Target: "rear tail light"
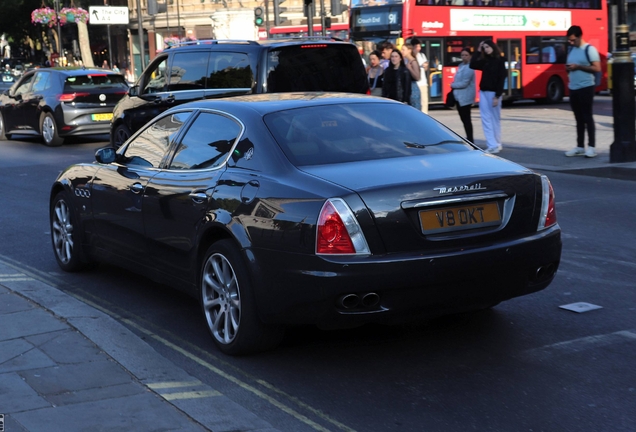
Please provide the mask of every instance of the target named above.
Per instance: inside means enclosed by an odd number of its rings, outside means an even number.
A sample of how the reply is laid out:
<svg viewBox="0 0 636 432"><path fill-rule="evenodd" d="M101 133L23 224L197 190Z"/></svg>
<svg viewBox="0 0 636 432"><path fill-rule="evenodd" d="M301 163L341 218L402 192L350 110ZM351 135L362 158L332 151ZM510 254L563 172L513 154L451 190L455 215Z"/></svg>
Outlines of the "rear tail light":
<svg viewBox="0 0 636 432"><path fill-rule="evenodd" d="M325 44L311 44L309 45L301 45L301 49L310 48L327 48L327 45Z"/></svg>
<svg viewBox="0 0 636 432"><path fill-rule="evenodd" d="M79 93L73 92L75 93L65 93L60 95L58 99L61 102L70 102L74 101L76 97L82 97L87 96L91 93Z"/></svg>
<svg viewBox="0 0 636 432"><path fill-rule="evenodd" d="M542 203L538 231L554 225L557 223L557 217L555 205L555 196L552 185L546 176L542 175L541 177L542 185Z"/></svg>
<svg viewBox="0 0 636 432"><path fill-rule="evenodd" d="M326 201L322 208L318 220L317 231L316 254L370 254L366 240L357 220L350 209L341 198L333 198Z"/></svg>

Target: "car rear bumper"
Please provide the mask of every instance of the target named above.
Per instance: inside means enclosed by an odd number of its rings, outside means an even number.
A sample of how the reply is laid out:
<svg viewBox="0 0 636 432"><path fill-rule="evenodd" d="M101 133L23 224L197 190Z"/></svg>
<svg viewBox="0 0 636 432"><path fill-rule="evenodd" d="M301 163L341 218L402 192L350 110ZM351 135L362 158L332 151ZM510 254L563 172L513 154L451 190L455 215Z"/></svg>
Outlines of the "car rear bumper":
<svg viewBox="0 0 636 432"><path fill-rule="evenodd" d="M60 136L68 136L94 134L106 134L110 133L110 129L113 106L100 109L92 109L88 110L82 109L63 109L63 124L59 124L58 132ZM94 120L92 115L102 115L109 117L103 120Z"/></svg>
<svg viewBox="0 0 636 432"><path fill-rule="evenodd" d="M398 322L421 316L430 317L469 310L486 308L502 301L544 289L552 282L559 264L561 252L560 228L556 226L532 236L474 249L456 250L430 255L373 256L363 259L342 258L330 259L264 250L247 250L248 257L256 270L253 276L260 317L266 322L291 324L313 323L325 328L349 327L370 322ZM362 299L369 294L371 301L365 306ZM350 298L352 307L345 306Z"/></svg>

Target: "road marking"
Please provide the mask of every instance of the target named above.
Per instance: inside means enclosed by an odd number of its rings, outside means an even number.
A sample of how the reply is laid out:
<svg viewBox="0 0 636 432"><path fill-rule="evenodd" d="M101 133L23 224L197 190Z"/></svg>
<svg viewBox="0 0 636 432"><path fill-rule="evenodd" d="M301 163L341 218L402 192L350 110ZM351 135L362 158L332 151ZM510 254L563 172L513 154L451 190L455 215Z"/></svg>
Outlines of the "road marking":
<svg viewBox="0 0 636 432"><path fill-rule="evenodd" d="M122 321L170 348L178 352L189 359L208 369L212 372L220 376L261 398L288 414L318 431L325 432L330 431L298 412L264 393L256 388L221 370L211 364L167 340L140 326L128 319L121 318Z"/></svg>
<svg viewBox="0 0 636 432"><path fill-rule="evenodd" d="M202 385L202 382L198 381L180 382L162 382L146 384L149 388L155 390L159 389L176 388L184 387L197 386Z"/></svg>
<svg viewBox="0 0 636 432"><path fill-rule="evenodd" d="M206 390L204 391L178 392L179 393L159 393L163 398L169 401L175 400L179 400L201 398L219 396L221 396L221 393L215 390Z"/></svg>
<svg viewBox="0 0 636 432"><path fill-rule="evenodd" d="M636 341L636 329L632 330L627 330L619 331L607 334L598 335L594 335L553 344L525 351L524 354L535 360L547 360L556 357L566 355L579 353L602 347L624 342L627 340Z"/></svg>
<svg viewBox="0 0 636 432"><path fill-rule="evenodd" d="M29 281L33 280L33 278L29 277L22 273L16 273L12 274L0 274L0 283L5 282L27 281Z"/></svg>

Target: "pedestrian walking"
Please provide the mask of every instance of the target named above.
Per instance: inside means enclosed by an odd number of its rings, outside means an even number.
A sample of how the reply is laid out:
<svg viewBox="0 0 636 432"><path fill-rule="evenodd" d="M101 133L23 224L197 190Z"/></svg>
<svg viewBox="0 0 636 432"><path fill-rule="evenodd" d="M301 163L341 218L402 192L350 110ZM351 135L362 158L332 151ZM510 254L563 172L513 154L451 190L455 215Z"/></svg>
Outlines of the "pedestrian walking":
<svg viewBox="0 0 636 432"><path fill-rule="evenodd" d="M413 47L410 43L406 43L402 46L401 50L405 64L411 75L411 94L409 104L415 108L421 111L422 106L421 103L421 92L417 83L420 79L420 68L414 55L413 51Z"/></svg>
<svg viewBox="0 0 636 432"><path fill-rule="evenodd" d="M397 49L393 49L390 58L391 65L384 71L384 81L382 91L382 96L406 103L410 103L411 89L411 75L404 62L401 52Z"/></svg>
<svg viewBox="0 0 636 432"><path fill-rule="evenodd" d="M414 55L420 67L420 79L417 83L421 94L421 111L428 114L429 108L429 94L428 71L428 67L429 65L428 60L425 54L421 52L421 41L414 37L411 41Z"/></svg>
<svg viewBox="0 0 636 432"><path fill-rule="evenodd" d="M595 126L593 116L593 102L595 90L595 74L601 71L600 56L597 49L584 41L582 37L583 33L580 26L574 25L567 30L567 37L570 47L566 62L566 69L568 73L568 87L570 91L570 104L575 117L577 138L577 147L565 152L565 156L584 156L590 158L596 157L595 146ZM588 146L585 150L585 132L586 128L588 135Z"/></svg>
<svg viewBox="0 0 636 432"><path fill-rule="evenodd" d="M472 121L471 120L471 110L472 106L475 102L476 87L475 80L475 72L470 67L471 53L468 47L462 49L461 54L461 62L455 75L454 80L450 85L457 105L459 115L464 127L468 141L474 142Z"/></svg>
<svg viewBox="0 0 636 432"><path fill-rule="evenodd" d="M371 95L376 96L382 96L383 78L384 68L380 64L380 59L381 55L379 51L375 50L369 54L369 60L370 64L367 68L367 76L369 84L370 90Z"/></svg>
<svg viewBox="0 0 636 432"><path fill-rule="evenodd" d="M101 67L104 69L110 69L109 65L107 60L104 60Z"/></svg>
<svg viewBox="0 0 636 432"><path fill-rule="evenodd" d="M496 44L491 39L480 42L477 50L470 60L470 68L476 70L481 70L482 74L480 82L480 99L479 106L482 126L487 143L486 153L497 154L502 150L501 135L501 115L502 97L505 79L507 75L505 60Z"/></svg>

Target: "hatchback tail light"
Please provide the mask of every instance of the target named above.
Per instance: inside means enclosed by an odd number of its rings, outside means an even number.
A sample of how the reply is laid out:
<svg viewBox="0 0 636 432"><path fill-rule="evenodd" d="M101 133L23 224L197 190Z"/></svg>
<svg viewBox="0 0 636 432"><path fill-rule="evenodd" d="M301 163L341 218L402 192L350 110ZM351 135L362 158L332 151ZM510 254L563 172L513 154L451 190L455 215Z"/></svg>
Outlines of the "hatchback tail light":
<svg viewBox="0 0 636 432"><path fill-rule="evenodd" d="M538 231L554 225L557 223L557 217L555 205L555 196L552 185L546 176L542 175L541 177L542 185L542 203Z"/></svg>
<svg viewBox="0 0 636 432"><path fill-rule="evenodd" d="M79 93L76 92L72 93L65 93L60 95L58 99L61 102L70 102L74 101L76 97L82 97L87 96L91 93Z"/></svg>
<svg viewBox="0 0 636 432"><path fill-rule="evenodd" d="M316 254L370 254L366 240L357 220L350 209L342 199L338 198L333 198L326 201L322 208L318 220L317 231Z"/></svg>

